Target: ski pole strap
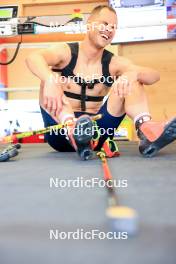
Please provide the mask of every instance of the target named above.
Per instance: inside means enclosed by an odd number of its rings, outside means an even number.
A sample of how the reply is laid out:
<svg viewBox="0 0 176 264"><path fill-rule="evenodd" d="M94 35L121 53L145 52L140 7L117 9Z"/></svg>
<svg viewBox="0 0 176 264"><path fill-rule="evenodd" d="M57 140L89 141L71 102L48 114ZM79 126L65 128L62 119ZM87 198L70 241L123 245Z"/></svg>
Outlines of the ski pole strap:
<svg viewBox="0 0 176 264"><path fill-rule="evenodd" d="M111 157L116 157L120 155L120 153L116 142L108 137L104 143L101 150L102 151L105 153L106 157L113 158ZM93 122L93 136L91 142L91 148L94 150L97 146L99 142L99 140L101 136L99 129L99 128L96 121L94 119Z"/></svg>
<svg viewBox="0 0 176 264"><path fill-rule="evenodd" d="M104 152L106 157L110 158L114 157L118 157L120 154L117 144L115 141L109 138L104 142L104 143L101 150L102 151Z"/></svg>

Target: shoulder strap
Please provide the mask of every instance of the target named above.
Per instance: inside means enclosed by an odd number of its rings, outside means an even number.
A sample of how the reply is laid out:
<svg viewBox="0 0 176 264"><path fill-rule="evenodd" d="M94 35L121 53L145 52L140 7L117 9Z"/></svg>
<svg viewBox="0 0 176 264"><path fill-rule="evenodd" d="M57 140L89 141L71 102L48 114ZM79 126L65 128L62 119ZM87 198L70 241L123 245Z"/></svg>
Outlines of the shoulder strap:
<svg viewBox="0 0 176 264"><path fill-rule="evenodd" d="M67 43L70 48L71 52L71 59L68 65L66 66L62 69L57 69L53 68L52 71L57 72L61 72L63 76L67 77L70 76L74 76L73 72L76 65L78 54L79 47L78 43Z"/></svg>
<svg viewBox="0 0 176 264"><path fill-rule="evenodd" d="M71 61L69 63L65 68L65 69L68 68L72 70L73 71L76 65L78 54L79 47L78 42L74 43L67 43L69 46L71 50Z"/></svg>
<svg viewBox="0 0 176 264"><path fill-rule="evenodd" d="M109 67L109 65L113 56L115 55L109 51L105 49L103 53L102 60L102 68L103 76L107 77L110 76Z"/></svg>

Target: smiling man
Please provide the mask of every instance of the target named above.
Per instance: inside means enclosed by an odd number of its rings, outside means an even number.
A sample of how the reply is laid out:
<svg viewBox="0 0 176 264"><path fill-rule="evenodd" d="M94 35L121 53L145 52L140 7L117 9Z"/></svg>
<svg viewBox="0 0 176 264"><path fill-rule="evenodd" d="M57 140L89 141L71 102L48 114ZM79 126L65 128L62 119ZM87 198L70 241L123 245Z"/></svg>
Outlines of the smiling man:
<svg viewBox="0 0 176 264"><path fill-rule="evenodd" d="M82 159L88 159L91 155L93 147L97 150L101 148L108 137L113 138L113 134L108 135L109 127L113 131L118 127L126 114L133 120L140 140L140 152L147 157L152 157L162 148L176 139L176 118L166 124L153 122L150 115L146 96L143 85L152 85L160 79L159 73L152 69L135 65L130 61L124 57L116 56L105 49L108 44L110 44L115 34L117 22L117 16L115 10L108 6L101 5L95 8L90 15L88 19L88 29L84 40L80 43L60 43L50 48L33 52L26 60L29 69L41 80L40 99L41 111L45 126L50 126L60 122L65 123L68 128L71 126L67 136L59 134L46 134L46 139L51 146L58 151L72 151L77 150ZM104 129L105 133L100 136L96 149L91 143L94 133L86 133L87 128L92 128L92 124L91 115L102 114L102 118L97 121L98 129ZM78 128L82 127L81 133L74 133L74 128ZM107 100L103 103L103 98L108 95ZM55 78L59 76L63 78Z"/></svg>

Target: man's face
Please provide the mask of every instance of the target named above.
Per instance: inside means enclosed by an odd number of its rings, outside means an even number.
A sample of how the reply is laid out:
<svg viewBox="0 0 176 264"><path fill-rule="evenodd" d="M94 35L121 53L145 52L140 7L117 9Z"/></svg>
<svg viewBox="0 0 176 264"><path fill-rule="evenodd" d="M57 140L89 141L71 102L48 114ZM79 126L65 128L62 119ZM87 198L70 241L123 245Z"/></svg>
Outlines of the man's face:
<svg viewBox="0 0 176 264"><path fill-rule="evenodd" d="M87 32L89 39L95 46L99 48L103 48L112 42L113 37L114 37L117 26L117 16L111 11L105 8L100 11L100 12L92 17L88 22L89 26L88 27L88 32Z"/></svg>

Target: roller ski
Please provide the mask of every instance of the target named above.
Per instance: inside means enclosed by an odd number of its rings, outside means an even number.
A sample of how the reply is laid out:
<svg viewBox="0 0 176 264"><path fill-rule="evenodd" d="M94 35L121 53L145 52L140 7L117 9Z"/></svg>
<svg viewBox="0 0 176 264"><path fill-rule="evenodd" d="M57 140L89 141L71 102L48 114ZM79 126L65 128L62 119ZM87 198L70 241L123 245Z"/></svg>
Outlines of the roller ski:
<svg viewBox="0 0 176 264"><path fill-rule="evenodd" d="M12 158L16 157L19 153L18 151L21 147L21 145L19 144L12 144L10 145L2 151L0 153L0 162L4 162L8 161Z"/></svg>

